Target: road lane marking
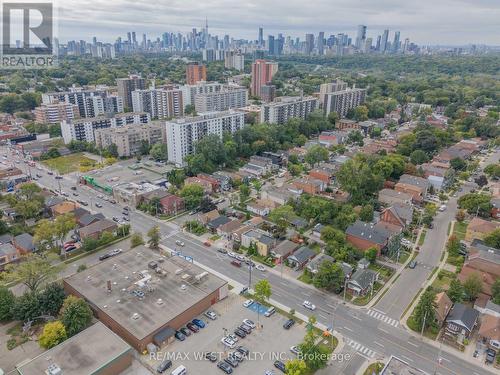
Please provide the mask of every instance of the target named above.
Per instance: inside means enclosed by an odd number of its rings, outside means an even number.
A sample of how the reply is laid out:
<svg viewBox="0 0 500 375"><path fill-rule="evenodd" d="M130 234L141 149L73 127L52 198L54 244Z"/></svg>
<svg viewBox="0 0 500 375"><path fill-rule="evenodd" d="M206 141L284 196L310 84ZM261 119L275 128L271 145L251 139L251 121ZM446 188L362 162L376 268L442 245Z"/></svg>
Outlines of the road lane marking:
<svg viewBox="0 0 500 375"><path fill-rule="evenodd" d="M379 330L385 333L389 334L389 332L385 330L384 329L379 327L378 330Z"/></svg>
<svg viewBox="0 0 500 375"><path fill-rule="evenodd" d="M408 341L407 343L413 346L418 348L419 346L419 345Z"/></svg>
<svg viewBox="0 0 500 375"><path fill-rule="evenodd" d="M344 327L341 328L348 330L347 331L353 332L353 330L349 328L344 326Z"/></svg>
<svg viewBox="0 0 500 375"><path fill-rule="evenodd" d="M410 358L404 355L401 355L401 357L409 361L413 362L413 359Z"/></svg>
<svg viewBox="0 0 500 375"><path fill-rule="evenodd" d="M351 317L351 318L361 321L362 321L362 319L355 315L354 315L352 316Z"/></svg>

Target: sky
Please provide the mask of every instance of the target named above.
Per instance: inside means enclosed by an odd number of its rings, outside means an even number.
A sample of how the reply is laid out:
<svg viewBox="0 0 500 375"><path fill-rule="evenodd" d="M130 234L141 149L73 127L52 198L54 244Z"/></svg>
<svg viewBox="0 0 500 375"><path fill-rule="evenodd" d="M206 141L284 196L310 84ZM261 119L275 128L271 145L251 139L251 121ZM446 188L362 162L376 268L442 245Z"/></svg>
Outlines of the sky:
<svg viewBox="0 0 500 375"><path fill-rule="evenodd" d="M358 23L368 26L367 36L374 39L386 28L391 30L390 41L395 30L401 31L401 40L408 39L422 45L464 45L469 43L495 45L500 45L500 0L297 0L144 0L57 0L59 40L63 42L74 39L90 40L95 35L100 41L113 42L119 36L126 37L127 31L136 31L138 41L145 32L149 39L155 39L164 32L187 32L194 28L201 29L207 17L210 34L222 36L226 33L235 38L258 39L258 27L264 27L264 39L270 34L281 33L304 39L305 33L325 32L325 36L345 32L354 37Z"/></svg>

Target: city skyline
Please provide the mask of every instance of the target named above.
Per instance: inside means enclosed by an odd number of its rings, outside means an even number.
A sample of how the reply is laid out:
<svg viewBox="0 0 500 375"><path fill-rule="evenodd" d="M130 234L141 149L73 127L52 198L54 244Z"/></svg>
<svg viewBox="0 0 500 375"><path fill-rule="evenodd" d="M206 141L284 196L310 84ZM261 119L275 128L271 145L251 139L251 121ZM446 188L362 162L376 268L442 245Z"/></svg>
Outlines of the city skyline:
<svg viewBox="0 0 500 375"><path fill-rule="evenodd" d="M188 32L193 28L201 29L208 17L211 35L229 34L236 39L257 40L259 27L264 27L264 37L280 33L294 37L304 38L305 34L323 31L326 35L340 33L355 35L359 24L367 25L367 35L375 38L386 29L397 30L417 43L423 45L458 45L475 44L500 45L500 35L497 31L500 9L493 0L445 0L437 3L425 0L417 5L409 4L396 4L391 0L368 4L360 0L348 2L343 0L333 2L317 1L313 7L304 7L304 3L297 0L269 3L259 0L238 4L224 0L220 0L202 4L190 1L171 1L152 4L142 1L121 0L105 3L92 0L83 6L75 0L69 0L60 5L59 18L59 39L63 42L74 39L90 39L94 36L103 41L112 42L119 36L125 37L127 31L134 29L141 35L145 33L155 38L165 32Z"/></svg>

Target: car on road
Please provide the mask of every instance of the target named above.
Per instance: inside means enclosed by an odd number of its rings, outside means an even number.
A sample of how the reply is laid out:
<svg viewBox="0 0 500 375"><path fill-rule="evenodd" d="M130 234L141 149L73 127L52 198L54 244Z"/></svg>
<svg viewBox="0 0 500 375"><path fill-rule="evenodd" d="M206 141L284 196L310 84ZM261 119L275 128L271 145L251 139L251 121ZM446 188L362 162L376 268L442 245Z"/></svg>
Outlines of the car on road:
<svg viewBox="0 0 500 375"><path fill-rule="evenodd" d="M53 175L53 172L52 171L48 171L47 174L49 175Z"/></svg>
<svg viewBox="0 0 500 375"><path fill-rule="evenodd" d="M412 269L416 268L417 264L417 261L413 260L409 263L408 267L411 269Z"/></svg>
<svg viewBox="0 0 500 375"><path fill-rule="evenodd" d="M255 323L252 321L248 319L243 319L242 323L248 326L253 329L256 327Z"/></svg>
<svg viewBox="0 0 500 375"><path fill-rule="evenodd" d="M36 176L38 178L42 178L42 175L37 173Z"/></svg>
<svg viewBox="0 0 500 375"><path fill-rule="evenodd" d="M312 311L314 311L316 308L316 306L310 302L306 300L307 301L304 301L302 305L306 308Z"/></svg>
<svg viewBox="0 0 500 375"><path fill-rule="evenodd" d="M65 197L68 197L69 195L67 192L61 191L60 194Z"/></svg>
<svg viewBox="0 0 500 375"><path fill-rule="evenodd" d="M125 210L122 212L122 215L127 216L129 215L129 212Z"/></svg>
<svg viewBox="0 0 500 375"><path fill-rule="evenodd" d="M442 212L446 210L446 205L442 205L439 207L439 211Z"/></svg>
<svg viewBox="0 0 500 375"><path fill-rule="evenodd" d="M112 219L113 221L118 222L121 220L117 217L115 215Z"/></svg>
<svg viewBox="0 0 500 375"><path fill-rule="evenodd" d="M74 186L70 187L71 190L76 191L77 190L76 186Z"/></svg>
<svg viewBox="0 0 500 375"><path fill-rule="evenodd" d="M254 303L254 300L250 299L246 300L243 304L243 306L248 308L250 306Z"/></svg>
<svg viewBox="0 0 500 375"><path fill-rule="evenodd" d="M102 196L104 195L100 194L96 196L98 197L97 198L101 199L104 197Z"/></svg>
<svg viewBox="0 0 500 375"><path fill-rule="evenodd" d="M176 242L176 246L177 245L182 247L185 246L184 242L180 241L181 240L176 240L175 244Z"/></svg>
<svg viewBox="0 0 500 375"><path fill-rule="evenodd" d="M291 328L295 323L296 322L292 319L287 320L283 325L283 328L287 330Z"/></svg>
<svg viewBox="0 0 500 375"><path fill-rule="evenodd" d="M71 193L74 195L72 196L78 196L80 195L76 192Z"/></svg>
<svg viewBox="0 0 500 375"><path fill-rule="evenodd" d="M196 325L190 322L186 325L189 330L190 330L194 333L195 333L199 332L200 328Z"/></svg>
<svg viewBox="0 0 500 375"><path fill-rule="evenodd" d="M278 360L277 359L274 363L274 366L281 371L281 372L286 373L286 368L284 363Z"/></svg>
<svg viewBox="0 0 500 375"><path fill-rule="evenodd" d="M109 202L112 204L116 204L116 201L114 199L110 199Z"/></svg>
<svg viewBox="0 0 500 375"><path fill-rule="evenodd" d="M101 208L103 207L101 203L97 202L95 204L96 207Z"/></svg>
<svg viewBox="0 0 500 375"><path fill-rule="evenodd" d="M204 315L208 318L212 320L216 320L217 318L217 316L215 312L210 310L206 312L205 313Z"/></svg>
<svg viewBox="0 0 500 375"><path fill-rule="evenodd" d="M124 221L129 222L130 220L131 219L127 216L123 216L122 219Z"/></svg>
<svg viewBox="0 0 500 375"><path fill-rule="evenodd" d="M237 259L242 262L246 261L246 258L244 256L240 255L236 255L236 259Z"/></svg>
<svg viewBox="0 0 500 375"><path fill-rule="evenodd" d="M264 375L275 375L275 372L272 370L266 370Z"/></svg>
<svg viewBox="0 0 500 375"><path fill-rule="evenodd" d="M194 324L200 328L205 328L206 324L200 319L193 319L192 322Z"/></svg>
<svg viewBox="0 0 500 375"><path fill-rule="evenodd" d="M88 202L87 202L83 200L78 200L78 204L79 203L84 206L88 206Z"/></svg>
<svg viewBox="0 0 500 375"><path fill-rule="evenodd" d="M239 260L232 260L231 263L232 265L237 267L241 267L241 263L242 264Z"/></svg>
<svg viewBox="0 0 500 375"><path fill-rule="evenodd" d="M266 270L266 269L263 265L257 264L255 267L256 269L262 272L265 272Z"/></svg>
<svg viewBox="0 0 500 375"><path fill-rule="evenodd" d="M228 252L227 255L232 258L236 258L236 253L232 252Z"/></svg>
<svg viewBox="0 0 500 375"><path fill-rule="evenodd" d="M231 366L226 362L225 361L221 361L217 363L217 367L223 371L224 373L228 374L232 374L233 370Z"/></svg>
<svg viewBox="0 0 500 375"><path fill-rule="evenodd" d="M58 175L54 177L56 178L55 179L61 180L62 178L63 180L63 177Z"/></svg>
<svg viewBox="0 0 500 375"><path fill-rule="evenodd" d="M205 245L203 246L210 247L211 245L211 243L207 241L206 240L203 244Z"/></svg>
<svg viewBox="0 0 500 375"><path fill-rule="evenodd" d="M100 260L104 260L117 255L121 253L122 253L123 250L121 249L114 249L107 253L100 256L99 259Z"/></svg>
<svg viewBox="0 0 500 375"><path fill-rule="evenodd" d="M172 366L172 361L167 359L166 359L157 367L157 371L158 373L162 373L164 372Z"/></svg>
<svg viewBox="0 0 500 375"><path fill-rule="evenodd" d="M217 248L217 252L224 254L227 254L228 253L226 249L222 248Z"/></svg>

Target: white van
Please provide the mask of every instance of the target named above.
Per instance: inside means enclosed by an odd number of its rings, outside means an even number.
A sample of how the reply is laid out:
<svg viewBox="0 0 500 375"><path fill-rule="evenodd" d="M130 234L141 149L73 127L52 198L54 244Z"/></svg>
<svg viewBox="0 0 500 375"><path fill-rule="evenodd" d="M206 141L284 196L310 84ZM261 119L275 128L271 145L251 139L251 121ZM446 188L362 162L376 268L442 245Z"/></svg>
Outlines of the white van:
<svg viewBox="0 0 500 375"><path fill-rule="evenodd" d="M181 365L176 368L176 369L171 372L171 375L183 375L187 374L187 369L182 365Z"/></svg>

